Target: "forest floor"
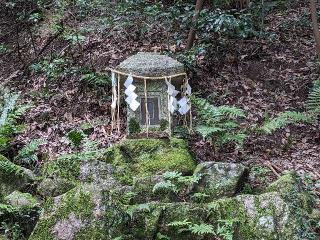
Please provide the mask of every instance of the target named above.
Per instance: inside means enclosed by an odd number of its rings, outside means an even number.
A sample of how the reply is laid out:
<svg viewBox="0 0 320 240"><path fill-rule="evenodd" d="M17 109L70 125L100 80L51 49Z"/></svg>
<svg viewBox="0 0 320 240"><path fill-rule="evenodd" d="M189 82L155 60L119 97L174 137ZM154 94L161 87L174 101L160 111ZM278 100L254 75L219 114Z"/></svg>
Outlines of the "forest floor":
<svg viewBox="0 0 320 240"><path fill-rule="evenodd" d="M211 59L197 58L197 66L191 77L191 83L195 90L203 96L208 96L217 105L233 105L245 110L249 116L241 125L261 124L266 116L275 116L282 111L289 110L303 111L306 98L313 81L319 78L319 68L316 57L313 37L309 19L309 11L304 1L299 1L291 9L270 12L265 20L265 31L273 34L272 39L229 40L228 47L222 56L219 51L212 50ZM0 81L11 88L22 93L23 102L35 105L25 117L26 130L16 138L14 145L18 148L32 139L44 139L47 143L42 146L43 155L52 160L58 155L72 151L65 136L67 132L88 123L93 126L93 132L89 134L90 139L98 141L101 147L107 147L121 140L125 135L125 118L122 118L122 130L121 135L111 131L110 122L110 102L109 89L95 89L84 86L78 77L72 75L55 81L50 81L42 74L26 71L25 67L37 57L31 43L27 38L27 31L20 29L17 34L7 25L1 23L1 40L17 50L17 37L22 43L20 49L1 56L0 61ZM273 179L284 170L297 170L301 175L308 174L313 181L320 181L320 136L319 123L311 125L302 124L288 127L270 135L249 137L241 150L232 148L214 153L211 146L196 135L189 140L190 146L198 161L206 161L210 160L240 162L255 168L268 169L267 178ZM70 50L69 43L54 37L44 26L38 29L39 33L34 41L36 50L43 49L42 56L49 56L54 52L61 56L70 55L79 65L86 63L92 65L98 71L104 71L106 66L114 67L129 56L139 51L180 51L178 47L168 45L161 40L166 36L162 29L154 29L145 36L137 36L134 30L125 34L120 31L115 31L110 35L102 31L90 33L84 42L77 48ZM86 22L85 26L71 21L68 25L79 28L87 27L95 22ZM49 17L45 23L51 22ZM126 110L123 107L122 116Z"/></svg>

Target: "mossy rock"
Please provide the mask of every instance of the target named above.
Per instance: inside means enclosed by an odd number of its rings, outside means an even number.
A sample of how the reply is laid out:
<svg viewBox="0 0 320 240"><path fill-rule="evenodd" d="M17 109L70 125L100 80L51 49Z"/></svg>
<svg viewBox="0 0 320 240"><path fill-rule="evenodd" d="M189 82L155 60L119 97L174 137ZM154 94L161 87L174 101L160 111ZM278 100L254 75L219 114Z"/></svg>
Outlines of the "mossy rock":
<svg viewBox="0 0 320 240"><path fill-rule="evenodd" d="M100 175L108 171L118 180L126 184L132 184L134 177L140 177L147 176L172 170L181 172L185 174L192 173L196 166L194 161L188 150L188 147L184 140L172 138L173 139L128 139L107 149L83 153L64 155L53 161L48 162L44 164L42 171L43 176L47 178L60 178L65 179L75 184L85 181L80 177L82 173L81 168L85 165L91 164L95 170L92 176L94 181L94 175ZM102 169L109 169L111 165L114 167L115 171L101 170ZM103 161L106 164L112 164L109 166L102 166ZM95 179L105 178L102 176ZM94 166L98 164L103 167ZM110 174L106 177L110 179ZM87 178L86 182L91 179Z"/></svg>
<svg viewBox="0 0 320 240"><path fill-rule="evenodd" d="M198 184L195 184L193 192L197 192L204 193L208 195L207 200L211 200L223 197L230 196L234 196L235 194L240 192L246 181L248 176L248 169L241 164L228 163L216 162L205 162L198 165L195 171L195 174L201 174L202 178Z"/></svg>
<svg viewBox="0 0 320 240"><path fill-rule="evenodd" d="M132 190L134 194L132 198L132 203L137 204L138 204L155 201L168 202L173 202L177 201L177 199L176 195L172 192L164 193L160 194L158 193L154 193L153 190L154 186L158 183L164 181L164 179L162 175L155 175L153 176L149 176L137 178L134 178L133 186Z"/></svg>
<svg viewBox="0 0 320 240"><path fill-rule="evenodd" d="M84 229L94 228L96 231L100 231L103 225L101 221L103 209L101 192L92 185L86 185L82 186L79 186L60 196L55 198L54 201L50 200L50 204L46 204L46 208L29 239L34 240L47 239L45 240L56 239L77 239L77 234L82 234Z"/></svg>
<svg viewBox="0 0 320 240"><path fill-rule="evenodd" d="M112 159L111 160L116 169L118 169L118 176L120 180L127 177L128 183L132 183L133 176L138 177L148 176L161 173L168 171L176 171L181 172L184 174L188 174L192 173L196 166L194 161L188 150L187 145L184 140L172 138L170 139L128 139L119 144L114 146L110 153L112 152Z"/></svg>
<svg viewBox="0 0 320 240"><path fill-rule="evenodd" d="M18 191L14 191L9 195L4 198L4 202L14 207L21 208L32 208L39 207L39 203L38 200L29 193L23 193Z"/></svg>
<svg viewBox="0 0 320 240"><path fill-rule="evenodd" d="M30 173L30 170L26 169L15 164L10 161L6 158L4 156L0 155L0 201L5 196L16 190L22 190L27 187L26 186L30 184L35 180L33 174Z"/></svg>
<svg viewBox="0 0 320 240"><path fill-rule="evenodd" d="M288 172L288 173L283 175L278 179L274 182L269 185L266 189L267 192L271 192L276 191L281 193L290 192L294 185L298 184L297 181L297 179L294 173L292 172Z"/></svg>
<svg viewBox="0 0 320 240"><path fill-rule="evenodd" d="M55 197L63 194L67 192L72 189L75 185L74 183L65 179L57 177L53 177L55 178L44 178L39 184L37 188L37 193L44 197Z"/></svg>
<svg viewBox="0 0 320 240"><path fill-rule="evenodd" d="M73 154L69 154L63 155L56 159L52 161L46 162L42 168L42 174L44 178L49 178L61 181L63 179L69 182L69 185L75 185L81 182L90 182L97 181L101 179L105 179L111 177L108 174L111 165L107 165L107 160L111 154L110 150L104 150L95 151Z"/></svg>

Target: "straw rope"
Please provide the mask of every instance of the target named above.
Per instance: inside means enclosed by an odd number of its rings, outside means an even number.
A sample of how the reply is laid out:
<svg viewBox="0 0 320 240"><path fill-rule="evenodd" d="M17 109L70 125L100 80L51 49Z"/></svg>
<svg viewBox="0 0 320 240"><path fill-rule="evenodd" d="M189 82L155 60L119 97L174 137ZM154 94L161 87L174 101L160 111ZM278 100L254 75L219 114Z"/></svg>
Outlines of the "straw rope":
<svg viewBox="0 0 320 240"><path fill-rule="evenodd" d="M184 72L182 73L180 73L172 75L165 76L151 77L146 76L136 75L131 74L132 77L134 78L150 80L152 79L153 80L159 80L169 78L173 78L183 76L187 77L186 76L188 75ZM129 73L121 72L123 71L118 71L118 70L107 67L106 70L108 70L112 72L114 72L120 75L127 76L129 75Z"/></svg>

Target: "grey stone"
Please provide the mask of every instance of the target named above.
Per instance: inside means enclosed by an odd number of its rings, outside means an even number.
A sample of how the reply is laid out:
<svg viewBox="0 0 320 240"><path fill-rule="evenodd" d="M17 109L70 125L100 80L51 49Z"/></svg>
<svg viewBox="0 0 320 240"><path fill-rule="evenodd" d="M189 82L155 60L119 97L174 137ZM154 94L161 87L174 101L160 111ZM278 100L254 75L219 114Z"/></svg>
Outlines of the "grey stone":
<svg viewBox="0 0 320 240"><path fill-rule="evenodd" d="M54 178L46 178L41 181L37 188L37 192L41 195L45 197L55 197L65 193L74 187L75 185L69 181L62 178L56 177L52 177Z"/></svg>
<svg viewBox="0 0 320 240"><path fill-rule="evenodd" d="M56 223L53 229L53 235L56 236L57 239L62 240L66 240L73 239L76 233L78 233L83 225L83 221L82 220L77 218L74 213L71 213L68 217L67 219L61 220Z"/></svg>
<svg viewBox="0 0 320 240"><path fill-rule="evenodd" d="M0 155L0 199L8 195L12 192L16 190L22 190L34 182L35 178L35 176L32 172L32 171L25 168L19 166L13 163L6 158L4 156Z"/></svg>
<svg viewBox="0 0 320 240"><path fill-rule="evenodd" d="M38 200L30 194L28 193L22 193L18 191L14 191L9 195L4 198L4 202L14 207L18 207L19 208L23 207L32 208L39 206Z"/></svg>
<svg viewBox="0 0 320 240"><path fill-rule="evenodd" d="M194 192L201 192L205 193L209 195L208 199L215 199L227 196L233 196L241 190L242 185L245 181L247 177L248 173L248 169L241 164L228 163L212 162L206 162L198 165L194 173L197 174L201 174L202 178L199 183L194 185Z"/></svg>

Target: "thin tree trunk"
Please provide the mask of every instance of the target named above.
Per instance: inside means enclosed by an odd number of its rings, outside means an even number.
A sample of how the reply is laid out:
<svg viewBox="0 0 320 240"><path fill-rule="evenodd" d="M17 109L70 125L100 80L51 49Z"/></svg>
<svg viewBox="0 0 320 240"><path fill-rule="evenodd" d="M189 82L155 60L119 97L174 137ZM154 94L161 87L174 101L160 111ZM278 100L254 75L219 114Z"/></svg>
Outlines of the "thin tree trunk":
<svg viewBox="0 0 320 240"><path fill-rule="evenodd" d="M192 24L191 28L189 32L186 48L187 49L191 49L194 43L195 38L196 34L196 25L201 11L203 7L204 1L205 0L197 0L195 9L195 13L192 20Z"/></svg>
<svg viewBox="0 0 320 240"><path fill-rule="evenodd" d="M316 48L318 56L319 58L320 56L320 34L318 22L317 17L317 11L316 0L310 0L310 10L311 14L312 24L314 35L315 40L316 44Z"/></svg>

